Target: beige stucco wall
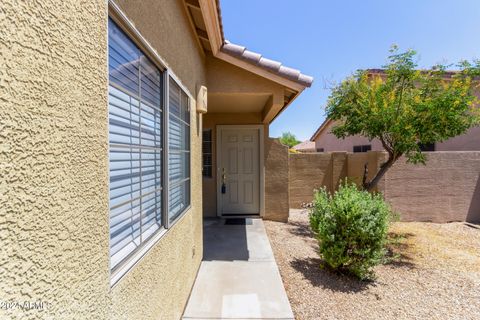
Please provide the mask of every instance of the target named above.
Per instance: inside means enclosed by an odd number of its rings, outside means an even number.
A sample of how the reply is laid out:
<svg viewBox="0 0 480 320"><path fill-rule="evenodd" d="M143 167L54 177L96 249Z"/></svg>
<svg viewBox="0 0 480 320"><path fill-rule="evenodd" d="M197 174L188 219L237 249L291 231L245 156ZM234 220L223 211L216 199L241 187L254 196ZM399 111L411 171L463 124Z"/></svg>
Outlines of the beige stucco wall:
<svg viewBox="0 0 480 320"><path fill-rule="evenodd" d="M263 123L269 123L273 118L283 107L285 103L285 89L282 85L226 62L207 55L209 106L210 112L217 113L228 112L243 113L248 112L261 113Z"/></svg>
<svg viewBox="0 0 480 320"><path fill-rule="evenodd" d="M0 300L11 302L44 302L44 310L0 309L0 319L178 319L181 315L202 256L201 212L201 146L196 115L192 110L192 207L126 275L114 287L110 287L109 262L109 234L107 60L107 2L47 1L40 5L29 2L3 1L0 16L0 59L4 67L0 87L2 117L0 121L0 233ZM162 0L158 1L119 1L120 6L195 97L196 84L206 84L205 63L195 43L181 1Z"/></svg>
<svg viewBox="0 0 480 320"><path fill-rule="evenodd" d="M117 0L115 1L140 32L167 63L168 65L195 96L196 89L197 84L206 85L206 65L205 56L201 53L184 7L182 0L144 0L140 1L130 0Z"/></svg>
<svg viewBox="0 0 480 320"><path fill-rule="evenodd" d="M265 210L263 218L269 220L280 221L284 222L288 221L289 211L289 171L288 158L289 156L288 147L281 144L278 139L269 138L265 145Z"/></svg>
<svg viewBox="0 0 480 320"><path fill-rule="evenodd" d="M275 99L283 99L284 87L272 81L262 77L243 69L211 56L207 56L208 78L208 87L209 93L261 93L274 94L279 97ZM235 112L241 112L241 110L235 110Z"/></svg>
<svg viewBox="0 0 480 320"><path fill-rule="evenodd" d="M0 231L0 300L10 302L45 302L44 310L0 309L0 319L79 319L94 315L101 320L107 318L109 301L108 159L107 66L107 6L104 0L85 3L73 1L47 1L40 4L32 2L2 1L0 13L0 63L2 67L0 85Z"/></svg>
<svg viewBox="0 0 480 320"><path fill-rule="evenodd" d="M372 151L380 151L384 150L380 140L376 139L370 141L365 137L358 135L348 137L344 139L340 139L336 137L331 133L331 129L335 126L335 122L331 121L318 137L315 140L315 149L323 148L325 152L333 152L338 151L353 152L353 147L359 145L372 145ZM480 127L475 127L470 129L464 134L447 140L443 142L439 142L435 144L435 151L480 151Z"/></svg>

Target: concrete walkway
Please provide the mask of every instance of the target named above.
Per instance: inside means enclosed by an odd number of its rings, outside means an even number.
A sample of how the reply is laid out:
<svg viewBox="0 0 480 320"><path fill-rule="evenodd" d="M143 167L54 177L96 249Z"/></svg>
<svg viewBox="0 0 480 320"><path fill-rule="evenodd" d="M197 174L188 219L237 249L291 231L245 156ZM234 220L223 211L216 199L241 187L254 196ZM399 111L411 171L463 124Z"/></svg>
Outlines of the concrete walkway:
<svg viewBox="0 0 480 320"><path fill-rule="evenodd" d="M286 293L261 219L246 219L246 225L225 225L225 220L221 219L204 220L204 259L202 263L188 303L182 319L294 319Z"/></svg>

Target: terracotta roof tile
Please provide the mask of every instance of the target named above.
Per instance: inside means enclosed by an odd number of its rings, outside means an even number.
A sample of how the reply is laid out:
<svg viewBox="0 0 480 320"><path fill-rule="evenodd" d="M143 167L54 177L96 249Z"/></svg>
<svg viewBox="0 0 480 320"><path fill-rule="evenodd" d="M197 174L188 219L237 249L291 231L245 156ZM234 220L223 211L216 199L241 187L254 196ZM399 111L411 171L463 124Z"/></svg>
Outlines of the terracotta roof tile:
<svg viewBox="0 0 480 320"><path fill-rule="evenodd" d="M242 46L232 43L227 40L226 39L220 51L243 60L253 65L260 67L280 76L296 82L308 87L310 87L313 81L313 77L303 74L298 70L289 67L283 66L281 62L265 58L260 54L249 50Z"/></svg>

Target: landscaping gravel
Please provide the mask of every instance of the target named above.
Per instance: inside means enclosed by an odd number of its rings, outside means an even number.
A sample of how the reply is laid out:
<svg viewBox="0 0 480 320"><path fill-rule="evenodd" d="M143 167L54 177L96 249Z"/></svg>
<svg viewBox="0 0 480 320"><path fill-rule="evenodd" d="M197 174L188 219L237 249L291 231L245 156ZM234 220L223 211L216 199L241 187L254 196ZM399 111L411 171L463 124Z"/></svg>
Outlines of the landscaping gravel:
<svg viewBox="0 0 480 320"><path fill-rule="evenodd" d="M322 262L318 255L318 245L308 227L308 213L304 210L291 210L289 223L265 221L267 231L291 305L297 319L464 319L480 320L480 227L461 223L436 224L432 223L415 223L398 222L392 225L391 235L398 240L391 248L399 257L392 262L375 268L376 280L369 282L363 282L347 276L335 274L327 268L322 268Z"/></svg>

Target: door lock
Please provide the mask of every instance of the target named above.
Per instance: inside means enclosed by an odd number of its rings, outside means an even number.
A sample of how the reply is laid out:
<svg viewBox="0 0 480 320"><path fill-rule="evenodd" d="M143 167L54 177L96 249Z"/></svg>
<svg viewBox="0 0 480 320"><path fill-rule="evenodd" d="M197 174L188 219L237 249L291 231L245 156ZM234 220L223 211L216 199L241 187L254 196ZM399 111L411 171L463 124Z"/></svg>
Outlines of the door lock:
<svg viewBox="0 0 480 320"><path fill-rule="evenodd" d="M222 178L221 193L224 194L226 193L226 179L225 168L222 168Z"/></svg>

